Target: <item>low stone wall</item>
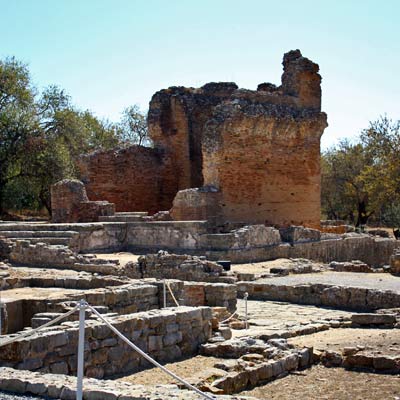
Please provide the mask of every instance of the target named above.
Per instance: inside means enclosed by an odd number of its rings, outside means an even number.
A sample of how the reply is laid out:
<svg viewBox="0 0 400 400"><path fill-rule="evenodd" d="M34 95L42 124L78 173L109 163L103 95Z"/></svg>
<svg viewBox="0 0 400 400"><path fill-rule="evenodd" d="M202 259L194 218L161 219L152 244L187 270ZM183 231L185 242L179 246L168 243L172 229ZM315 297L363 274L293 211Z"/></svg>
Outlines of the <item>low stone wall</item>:
<svg viewBox="0 0 400 400"><path fill-rule="evenodd" d="M136 250L144 249L147 251L169 250L180 249L184 252L188 250L194 250L199 248L199 239L200 235L207 233L208 226L206 221L159 221L157 222L137 222L127 223L126 245L127 249Z"/></svg>
<svg viewBox="0 0 400 400"><path fill-rule="evenodd" d="M329 367L343 367L347 369L351 369L372 371L378 373L400 374L400 357L396 355L388 355L382 354L382 348L378 351L364 350L357 348L348 347L341 352L331 351L325 351L318 357L317 361L321 361L324 366Z"/></svg>
<svg viewBox="0 0 400 400"><path fill-rule="evenodd" d="M394 274L400 274L400 251L398 248L391 257L390 260L390 272L392 272Z"/></svg>
<svg viewBox="0 0 400 400"><path fill-rule="evenodd" d="M64 179L51 186L52 221L57 223L80 222L87 222L98 221L99 216L109 216L115 214L115 205L106 201L89 201L84 184L77 180Z"/></svg>
<svg viewBox="0 0 400 400"><path fill-rule="evenodd" d="M197 353L199 345L207 341L211 336L211 309L207 307L193 308L187 306L174 309L157 310L109 318L109 322L143 350L158 361L173 361L185 356L193 355ZM78 323L70 322L68 328L54 327L2 347L0 355L0 365L20 369L25 369L47 373L76 374L77 363ZM101 378L117 374L133 372L148 366L148 362L115 336L113 332L102 322L89 322L85 330L85 376Z"/></svg>
<svg viewBox="0 0 400 400"><path fill-rule="evenodd" d="M166 399L183 400L199 400L199 395L193 391L183 390L174 385L168 385L146 386L133 384L126 382L107 380L100 380L92 378L85 378L83 388L83 398L87 400L154 400ZM70 400L76 398L76 388L77 386L76 377L72 376L55 374L44 374L26 371L21 371L4 367L0 369L0 390L8 391L20 394L33 394L53 399ZM222 400L258 400L254 398L238 396L217 396L216 398Z"/></svg>
<svg viewBox="0 0 400 400"><path fill-rule="evenodd" d="M291 371L298 369L303 369L311 366L313 358L313 348L304 348L300 349L288 344L286 340L281 338L277 339L271 339L267 341L258 338L248 337L242 337L214 343L207 343L201 346L201 351L203 355L229 359L226 363L222 360L216 363L210 372L210 376L205 378L204 387L208 390L219 393L235 393L243 390L247 388L256 386L286 375ZM220 392L216 392L219 388Z"/></svg>
<svg viewBox="0 0 400 400"><path fill-rule="evenodd" d="M0 235L0 260L3 260L8 258L11 251L12 245L12 241Z"/></svg>
<svg viewBox="0 0 400 400"><path fill-rule="evenodd" d="M317 305L354 310L373 310L385 308L393 308L400 307L400 294L389 290L379 290L363 288L320 284L282 285L272 284L265 282L238 282L237 286L239 296L243 296L246 291L249 295L249 299L256 300L261 300L284 301L293 303Z"/></svg>
<svg viewBox="0 0 400 400"><path fill-rule="evenodd" d="M232 285L221 283L211 283L189 282L184 282L184 304L188 306L198 306L205 305L213 307L219 306L227 308L232 314L236 310L237 298L237 290L236 285Z"/></svg>
<svg viewBox="0 0 400 400"><path fill-rule="evenodd" d="M292 244L286 243L274 246L260 247L252 247L240 249L224 250L210 250L204 252L208 259L216 260L225 258L237 263L253 262L260 261L271 260L279 258L304 258L327 263L333 261L339 261L360 260L370 265L377 267L387 265L394 250L400 246L400 242L393 239L373 237L368 235L358 234L346 234L335 238L311 242L296 243Z"/></svg>
<svg viewBox="0 0 400 400"><path fill-rule="evenodd" d="M167 279L177 279L185 281L212 282L222 282L233 283L237 280L231 272L225 272L222 266L218 264L195 256L171 254L165 251L160 251L156 254L150 254L140 257L137 263L131 262L127 264L124 268L123 274L131 278L138 279L148 278Z"/></svg>
<svg viewBox="0 0 400 400"><path fill-rule="evenodd" d="M211 260L228 259L236 263L262 261L279 258L306 258L322 262L360 260L372 266L380 266L389 264L389 260L395 249L400 247L400 242L390 238L374 237L366 234L348 233L343 235L323 234L320 240L316 240L315 232L302 228L297 227L292 236L297 240L292 243L282 242L279 231L271 227L257 225L241 228L228 233L210 234L206 221L169 221L143 222L113 222L70 224L43 224L39 225L27 224L19 225L16 229L13 224L7 224L7 230L16 230L74 231L79 233L76 247L82 252L89 252L105 250L119 251L123 250L140 251L148 253L165 250L181 254L204 255ZM306 242L305 236L309 232L309 237Z"/></svg>
<svg viewBox="0 0 400 400"><path fill-rule="evenodd" d="M5 305L8 316L8 333L13 333L26 327L31 325L31 320L34 315L39 313L58 312L66 312L65 304L78 301L84 299L93 306L106 306L111 312L122 313L130 313L155 309L160 308L159 295L159 288L155 285L137 282L116 287L109 287L87 290L81 292L62 294L58 297L54 297L45 301L40 298L35 299L34 297L24 300L7 301ZM17 315L18 318L12 317Z"/></svg>
<svg viewBox="0 0 400 400"><path fill-rule="evenodd" d="M116 275L120 274L121 270L118 265L118 260L110 261L102 260L95 257L87 257L79 255L68 248L64 246L60 246L48 245L44 243L31 244L28 240L17 240L13 246L9 258L11 262L22 265L57 268L58 267L81 271L111 275Z"/></svg>

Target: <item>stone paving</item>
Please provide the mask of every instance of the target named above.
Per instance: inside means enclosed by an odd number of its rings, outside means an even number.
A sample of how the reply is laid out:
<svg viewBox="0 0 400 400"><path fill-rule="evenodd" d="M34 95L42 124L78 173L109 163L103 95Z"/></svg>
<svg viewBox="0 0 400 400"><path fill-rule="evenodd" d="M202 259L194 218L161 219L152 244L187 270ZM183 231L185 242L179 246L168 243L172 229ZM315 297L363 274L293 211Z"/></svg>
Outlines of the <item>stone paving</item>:
<svg viewBox="0 0 400 400"><path fill-rule="evenodd" d="M387 273L362 273L340 272L322 272L324 273L309 274L291 275L260 280L260 282L266 282L270 284L283 285L319 284L356 287L381 290L391 290L400 293L400 278Z"/></svg>
<svg viewBox="0 0 400 400"><path fill-rule="evenodd" d="M233 336L236 337L256 334L266 334L281 331L295 330L302 326L313 325L326 325L326 330L331 326L338 326L344 321L350 320L352 312L320 307L309 305L302 305L283 302L269 301L248 300L248 307L249 330L233 330ZM245 301L242 299L238 299L237 308L239 315L245 316Z"/></svg>

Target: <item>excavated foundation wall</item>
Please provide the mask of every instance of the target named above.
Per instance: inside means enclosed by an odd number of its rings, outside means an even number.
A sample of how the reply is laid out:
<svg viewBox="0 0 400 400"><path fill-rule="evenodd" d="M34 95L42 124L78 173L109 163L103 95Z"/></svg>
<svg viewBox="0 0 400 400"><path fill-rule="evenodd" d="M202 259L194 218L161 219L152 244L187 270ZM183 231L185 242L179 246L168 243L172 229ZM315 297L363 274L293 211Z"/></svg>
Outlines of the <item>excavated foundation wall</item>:
<svg viewBox="0 0 400 400"><path fill-rule="evenodd" d="M301 304L307 304L347 309L368 311L385 308L395 308L400 307L400 294L389 290L379 290L355 287L326 285L326 284L281 285L264 282L239 282L237 286L239 295L249 294L249 299L256 300L261 300L282 301Z"/></svg>
<svg viewBox="0 0 400 400"><path fill-rule="evenodd" d="M183 356L189 356L197 354L199 345L207 341L211 336L211 323L212 313L210 308L206 307L194 308L186 307L158 310L109 318L110 323L148 354L157 360L165 362L177 360ZM56 327L52 330L37 334L3 347L0 353L0 366L4 366L46 373L52 373L76 375L77 361L78 331L78 323L72 322L70 326L64 328ZM115 334L103 323L93 321L85 328L85 339L87 344L85 354L85 376L101 378L117 374L133 372L148 366L148 362L123 342L116 338Z"/></svg>

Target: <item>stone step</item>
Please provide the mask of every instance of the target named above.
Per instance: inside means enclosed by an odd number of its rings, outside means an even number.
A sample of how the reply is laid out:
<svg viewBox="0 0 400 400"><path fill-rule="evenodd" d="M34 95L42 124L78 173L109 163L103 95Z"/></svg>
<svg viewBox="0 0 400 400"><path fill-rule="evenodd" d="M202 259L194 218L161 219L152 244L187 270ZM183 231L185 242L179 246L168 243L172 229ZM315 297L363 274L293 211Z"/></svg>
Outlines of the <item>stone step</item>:
<svg viewBox="0 0 400 400"><path fill-rule="evenodd" d="M9 237L7 238L13 241L22 240L26 240L33 244L42 243L40 242L50 245L58 245L69 246L71 241L71 237Z"/></svg>
<svg viewBox="0 0 400 400"><path fill-rule="evenodd" d="M71 238L79 234L78 232L74 231L49 231L45 230L41 231L17 231L12 230L8 231L1 231L1 236L9 238L31 238L54 237Z"/></svg>
<svg viewBox="0 0 400 400"><path fill-rule="evenodd" d="M148 216L148 212L117 212L116 211L115 216Z"/></svg>
<svg viewBox="0 0 400 400"><path fill-rule="evenodd" d="M142 221L144 216L128 215L116 215L112 216L100 216L99 218L99 222L138 222Z"/></svg>

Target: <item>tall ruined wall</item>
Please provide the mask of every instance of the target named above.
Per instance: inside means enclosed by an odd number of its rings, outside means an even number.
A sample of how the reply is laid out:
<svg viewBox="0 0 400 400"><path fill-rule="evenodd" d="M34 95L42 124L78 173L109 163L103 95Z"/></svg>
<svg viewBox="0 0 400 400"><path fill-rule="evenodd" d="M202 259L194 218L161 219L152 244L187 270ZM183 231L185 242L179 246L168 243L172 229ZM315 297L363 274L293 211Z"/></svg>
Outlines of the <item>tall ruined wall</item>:
<svg viewBox="0 0 400 400"><path fill-rule="evenodd" d="M79 163L81 179L85 184L87 193L90 200L106 200L116 205L116 211L147 211L152 213L169 208L176 193L176 183L162 179L165 172L162 153L154 149L137 146L132 146L127 148L98 152L82 157ZM172 190L168 189L169 184L173 186Z"/></svg>
<svg viewBox="0 0 400 400"><path fill-rule="evenodd" d="M150 135L156 148L161 148L165 153L165 161L168 166L168 170L172 169L177 179L177 185L175 194L179 190L203 186L202 165L203 161L202 148L202 137L204 126L212 115L214 107L230 97L233 92L238 88L236 83L209 83L198 89L181 87L173 87L162 90L154 94L150 102L148 119ZM168 175L163 178L168 180Z"/></svg>
<svg viewBox="0 0 400 400"><path fill-rule="evenodd" d="M116 204L116 211L147 211L151 213L172 208L170 213L174 219L183 220L208 219L217 224L226 222L243 223L264 223L276 225L304 225L319 228L320 212L320 138L326 125L326 114L321 112L321 79L318 65L302 56L298 49L284 54L282 82L279 87L269 83L261 83L256 91L240 89L232 82L209 83L199 88L173 87L156 92L150 101L148 118L149 132L154 144L154 149L133 146L124 150L101 152L85 157L81 164L82 179L85 183L90 200L107 200ZM187 191L191 188L201 188L196 191Z"/></svg>
<svg viewBox="0 0 400 400"><path fill-rule="evenodd" d="M271 84L261 84L257 91L238 89L213 108L213 113L204 126L202 134L202 169L204 186L216 188L220 193L217 202L212 209L219 212L219 222L265 223L271 225L300 225L319 227L320 215L320 138L326 125L326 114L320 112L321 98L320 78L318 65L303 57L298 50L285 54L283 62L284 70L281 87L277 87ZM194 209L188 196L186 205L180 195L180 203L175 202L171 215L187 215L187 210Z"/></svg>

